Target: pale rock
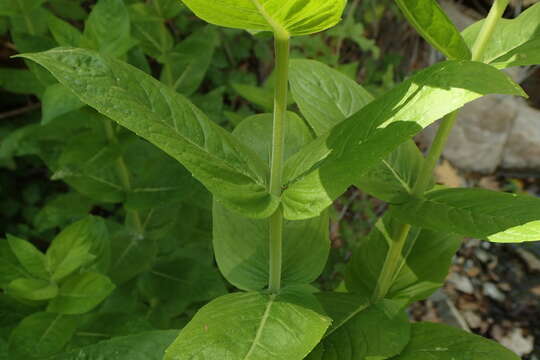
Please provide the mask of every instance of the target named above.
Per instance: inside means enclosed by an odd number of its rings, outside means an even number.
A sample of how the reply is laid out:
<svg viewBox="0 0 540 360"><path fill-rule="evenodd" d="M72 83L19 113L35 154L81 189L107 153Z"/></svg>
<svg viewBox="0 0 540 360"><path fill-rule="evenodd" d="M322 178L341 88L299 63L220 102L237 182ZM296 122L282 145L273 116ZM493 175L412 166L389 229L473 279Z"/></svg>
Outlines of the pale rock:
<svg viewBox="0 0 540 360"><path fill-rule="evenodd" d="M489 282L484 284L483 289L485 295L497 301L502 302L504 301L506 297L504 293L500 291L496 285L492 283Z"/></svg>
<svg viewBox="0 0 540 360"><path fill-rule="evenodd" d="M449 283L450 281L456 288L456 289L464 293L469 294L473 294L474 292L474 287L471 281L468 277L464 276L462 276L456 273L451 273L448 279Z"/></svg>
<svg viewBox="0 0 540 360"><path fill-rule="evenodd" d="M534 350L534 336L523 336L522 329L515 328L508 334L502 338L498 339L502 345L516 353L517 355L522 356L526 355L530 353Z"/></svg>
<svg viewBox="0 0 540 360"><path fill-rule="evenodd" d="M501 166L506 169L528 171L536 169L540 169L540 110L535 109L526 105L523 101L523 105L519 107L518 113L509 136L503 153Z"/></svg>
<svg viewBox="0 0 540 360"><path fill-rule="evenodd" d="M508 137L513 125L513 121L518 112L518 105L513 97L492 95L467 104L461 112L444 151L444 157L450 161L453 165L463 170L482 173L492 173L499 166ZM433 138L438 126L431 126L425 131L420 140L430 142Z"/></svg>

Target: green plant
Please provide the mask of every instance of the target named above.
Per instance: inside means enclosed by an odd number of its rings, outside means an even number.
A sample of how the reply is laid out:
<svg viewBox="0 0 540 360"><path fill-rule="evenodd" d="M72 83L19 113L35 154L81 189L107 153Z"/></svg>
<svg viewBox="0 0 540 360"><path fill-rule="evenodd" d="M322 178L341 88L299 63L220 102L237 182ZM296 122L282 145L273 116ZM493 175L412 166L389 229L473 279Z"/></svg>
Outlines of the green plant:
<svg viewBox="0 0 540 360"><path fill-rule="evenodd" d="M275 40L274 113L246 117L231 134L213 122L185 97L143 72L112 57L85 49L59 48L20 56L40 64L84 103L160 148L185 166L213 195L213 247L221 273L241 291L218 297L199 310L166 351L165 360L202 359L445 359L518 359L513 353L490 341L443 325L424 323L410 324L403 309L413 301L424 298L440 287L462 236L474 236L492 241L511 242L539 240L540 199L476 189L447 189L434 186L432 173L461 106L489 93L526 96L522 89L497 68L538 63L540 5L533 6L515 20L499 20L509 1L496 0L488 18L459 33L434 0L396 1L414 27L450 60L428 67L374 100L366 90L339 72L313 60L289 60L289 38L327 30L338 22L346 2L342 0L281 1L273 0L227 0L210 4L205 0L183 0L194 13L210 23L257 32L272 32ZM309 284L321 273L329 250L327 207L352 184L392 205L357 249L348 267L345 282L348 292L319 292ZM430 152L425 158L410 138L441 117L445 117ZM100 357L123 340L113 340L76 351ZM303 118L288 109L288 86ZM161 334L169 342L171 333Z"/></svg>

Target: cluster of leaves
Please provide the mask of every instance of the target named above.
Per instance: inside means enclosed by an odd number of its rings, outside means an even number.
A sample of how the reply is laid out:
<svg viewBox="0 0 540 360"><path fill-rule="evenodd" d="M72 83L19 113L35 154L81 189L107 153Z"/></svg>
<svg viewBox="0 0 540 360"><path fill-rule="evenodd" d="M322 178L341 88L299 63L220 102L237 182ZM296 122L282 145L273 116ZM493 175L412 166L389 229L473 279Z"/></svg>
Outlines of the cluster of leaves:
<svg viewBox="0 0 540 360"><path fill-rule="evenodd" d="M404 310L411 302L427 297L441 286L462 236L471 236L502 242L539 240L540 199L476 189L447 189L434 186L428 162L411 139L420 130L478 98L492 93L525 96L522 89L497 68L538 63L540 5L533 6L516 19L499 22L479 61L471 61L471 50L484 33L483 21L460 34L434 0L396 1L414 27L450 60L433 65L376 98L345 74L317 61L300 59L288 62L288 54L277 53L278 70L260 92L246 91L265 98L276 88L276 114L230 115L235 131L229 132L211 115L212 105L192 96L203 80L198 71L209 66L185 39L176 54L168 39L167 21L176 3L163 1L161 7L135 1L127 7L121 0L99 0L80 32L50 15L42 35L51 32L58 48L40 52L44 42L34 25L20 32L31 11L46 11L39 1L26 0L32 7L22 9L16 1L0 13L11 18L14 43L29 67L28 77L44 91L31 91L43 101L43 122L15 131L1 146L3 157L37 154L53 172L93 206L105 203L117 205L107 223L90 216L66 228L51 243L45 254L24 240L9 236L0 253L0 273L5 273L6 313L2 326L10 336L0 337L0 350L14 359L160 359L166 346L165 360L210 359L448 359L517 359L511 352L482 338L438 324L410 324ZM183 0L194 13L210 23L258 33L273 32L279 51L290 37L321 32L339 23L346 0L224 0L210 4L205 0ZM347 268L346 292L319 292L310 284L322 273L329 251L327 208L353 184L392 206L360 244ZM228 294L208 255L210 237L219 269L227 281L241 291ZM185 325L180 316L195 303L211 300ZM273 163L281 141L275 133L283 134L283 169ZM143 55L155 57L160 71L155 78ZM277 261L281 288L271 286ZM280 174L277 194L270 186L278 169ZM109 38L111 24L126 33ZM279 125L280 107L298 111L283 112L284 124ZM206 27L202 36L208 41L215 29ZM205 231L211 208L212 236ZM258 105L269 110L270 102L266 99ZM82 237L77 229L90 226ZM293 96L286 98L288 83ZM131 335L100 341L118 335Z"/></svg>

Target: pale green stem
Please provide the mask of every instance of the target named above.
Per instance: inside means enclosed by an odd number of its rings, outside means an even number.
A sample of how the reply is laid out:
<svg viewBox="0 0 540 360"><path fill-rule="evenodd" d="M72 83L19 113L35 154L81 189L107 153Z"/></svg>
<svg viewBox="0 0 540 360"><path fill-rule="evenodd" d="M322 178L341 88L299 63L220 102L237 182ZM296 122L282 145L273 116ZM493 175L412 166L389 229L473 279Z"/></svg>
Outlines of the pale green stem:
<svg viewBox="0 0 540 360"><path fill-rule="evenodd" d="M480 61L491 39L497 24L501 18L505 10L509 3L509 0L494 0L494 2L489 13L475 42L472 49L472 61Z"/></svg>
<svg viewBox="0 0 540 360"><path fill-rule="evenodd" d="M119 156L116 160L116 171L119 178L125 191L131 191L131 177L129 171L125 162L123 156ZM144 229L140 216L137 210L126 209L126 217L135 228L139 235L143 235ZM112 144L118 144L118 140L110 120L104 118L104 125L106 134L108 141Z"/></svg>
<svg viewBox="0 0 540 360"><path fill-rule="evenodd" d="M285 36L280 36L276 34L275 42L276 58L276 76L274 106L273 133L270 178L270 193L276 197L280 197L282 190L282 180L284 153L285 126L287 106L288 78L289 54L290 47L289 42L289 38ZM281 207L270 217L269 246L269 289L271 293L277 293L281 286L282 254L283 228L283 213Z"/></svg>
<svg viewBox="0 0 540 360"><path fill-rule="evenodd" d="M403 224L398 235L389 246L388 252L374 292L372 295L372 302L374 303L384 298L389 291L395 279L395 276L403 261L403 257L402 253L411 228L409 224Z"/></svg>
<svg viewBox="0 0 540 360"><path fill-rule="evenodd" d="M428 188L436 166L442 154L452 130L455 124L460 110L458 109L444 117L429 151L413 190L413 195L421 197ZM391 244L387 257L383 266L373 298L374 302L381 300L386 296L394 280L396 271L400 268L403 260L402 252L405 246L411 227L409 224L402 224L398 235L396 241ZM502 16L510 0L495 0L479 34L473 46L472 53L472 60L477 61L481 60L498 22Z"/></svg>

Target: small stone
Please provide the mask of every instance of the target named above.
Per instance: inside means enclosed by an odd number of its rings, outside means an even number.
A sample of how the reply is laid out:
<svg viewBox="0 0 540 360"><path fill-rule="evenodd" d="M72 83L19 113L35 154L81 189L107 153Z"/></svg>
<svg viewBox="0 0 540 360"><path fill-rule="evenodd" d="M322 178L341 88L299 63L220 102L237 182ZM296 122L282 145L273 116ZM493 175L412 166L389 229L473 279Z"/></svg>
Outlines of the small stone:
<svg viewBox="0 0 540 360"><path fill-rule="evenodd" d="M532 253L522 248L516 248L516 252L520 257L526 264L529 271L534 272L540 272L540 259L537 257Z"/></svg>
<svg viewBox="0 0 540 360"><path fill-rule="evenodd" d="M531 292L535 295L540 296L540 285L539 285L537 286L536 286L530 289Z"/></svg>
<svg viewBox="0 0 540 360"><path fill-rule="evenodd" d="M480 249L476 249L475 254L478 259L479 260L483 263L485 263L489 262L491 255L484 250Z"/></svg>
<svg viewBox="0 0 540 360"><path fill-rule="evenodd" d="M530 353L534 350L534 336L523 336L523 330L518 328L517 329L513 329L510 333L500 339L500 343L520 356L526 355Z"/></svg>
<svg viewBox="0 0 540 360"><path fill-rule="evenodd" d="M474 292L474 287L471 281L468 277L464 276L462 276L456 273L452 273L449 278L448 280L455 285L456 289L464 293L469 294L473 294Z"/></svg>
<svg viewBox="0 0 540 360"><path fill-rule="evenodd" d="M470 328L475 329L477 329L481 327L483 322L481 317L477 314L471 311L467 311L463 313L463 316Z"/></svg>
<svg viewBox="0 0 540 360"><path fill-rule="evenodd" d="M492 299L497 301L502 302L504 301L506 297L504 293L500 291L500 289L494 284L489 282L484 284L483 288L484 294Z"/></svg>

